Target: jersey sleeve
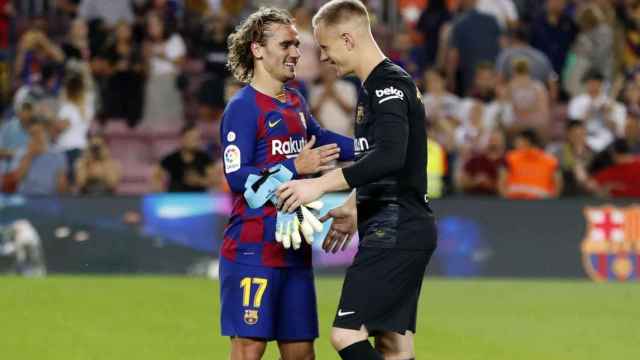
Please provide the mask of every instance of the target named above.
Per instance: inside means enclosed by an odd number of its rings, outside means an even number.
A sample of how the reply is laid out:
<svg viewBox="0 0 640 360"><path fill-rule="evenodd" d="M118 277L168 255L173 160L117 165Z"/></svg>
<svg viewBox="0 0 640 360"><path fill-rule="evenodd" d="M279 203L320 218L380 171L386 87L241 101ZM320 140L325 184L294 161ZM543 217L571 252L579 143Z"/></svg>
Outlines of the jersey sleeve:
<svg viewBox="0 0 640 360"><path fill-rule="evenodd" d="M374 148L361 159L354 164L343 169L343 173L347 182L351 188L357 187L380 180L396 171L400 170L405 164L406 155L409 133L409 104L411 93L397 81L386 80L376 84L372 84L369 89L371 101L371 113L373 124L373 135L375 143Z"/></svg>
<svg viewBox="0 0 640 360"><path fill-rule="evenodd" d="M255 150L257 137L258 121L258 109L248 101L243 101L243 99L234 99L225 110L222 118L220 131L223 148L223 154L224 174L231 190L236 193L240 193L244 192L244 186L248 176L252 174L259 175L262 169L255 166Z"/></svg>

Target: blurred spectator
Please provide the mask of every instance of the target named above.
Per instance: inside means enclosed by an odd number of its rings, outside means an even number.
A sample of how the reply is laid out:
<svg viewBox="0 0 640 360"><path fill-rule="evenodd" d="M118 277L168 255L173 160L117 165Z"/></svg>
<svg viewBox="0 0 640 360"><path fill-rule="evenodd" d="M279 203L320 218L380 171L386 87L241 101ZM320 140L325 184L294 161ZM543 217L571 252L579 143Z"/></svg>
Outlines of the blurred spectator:
<svg viewBox="0 0 640 360"><path fill-rule="evenodd" d="M5 174L9 169L13 157L19 149L26 148L29 140L28 127L33 117L35 105L31 99L25 99L16 110L16 115L8 121L0 125L0 175Z"/></svg>
<svg viewBox="0 0 640 360"><path fill-rule="evenodd" d="M226 65L228 53L227 38L232 30L225 17L224 14L213 14L205 21L204 34L204 38L201 45L205 63L206 80L202 84L198 92L198 100L201 107L201 111L205 112L202 118L216 118L221 113L225 106L224 95L224 87L225 81L230 75Z"/></svg>
<svg viewBox="0 0 640 360"><path fill-rule="evenodd" d="M90 54L94 57L92 60L96 60L96 55L100 55L104 49L107 41L111 35L113 30L107 26L107 24L101 19L94 19L87 22L89 30L89 50Z"/></svg>
<svg viewBox="0 0 640 360"><path fill-rule="evenodd" d="M507 93L503 86L498 84L494 66L489 63L482 63L478 65L474 78L473 85L469 92L469 96L463 99L460 103L459 114L463 127L458 129L458 134L465 129L471 122L476 124L469 130L473 131L469 135L473 135L471 138L458 136L458 141L462 149L471 149L478 146L482 137L486 134L486 131L496 127L502 126L512 118L512 109L507 97Z"/></svg>
<svg viewBox="0 0 640 360"><path fill-rule="evenodd" d="M615 197L640 197L640 167L640 158L631 154L627 142L623 139L618 139L606 150L609 152L611 161L610 165L604 167L593 175L593 178L600 188L604 190L607 195Z"/></svg>
<svg viewBox="0 0 640 360"><path fill-rule="evenodd" d="M563 177L563 195L570 196L585 195L592 191L588 183L588 170L594 155L592 150L587 143L587 131L583 122L579 120L572 120L568 122L566 132L566 140L559 143L549 146L549 152L553 154L558 160L560 169Z"/></svg>
<svg viewBox="0 0 640 360"><path fill-rule="evenodd" d="M430 135L431 131L427 131L427 151L429 160L426 167L427 181L427 193L430 198L441 198L447 190L445 187L445 177L447 174L447 153L443 147Z"/></svg>
<svg viewBox="0 0 640 360"><path fill-rule="evenodd" d="M574 96L581 92L580 81L590 69L594 69L598 71L607 82L612 82L615 62L614 41L614 37L613 30L610 25L605 22L604 16L597 6L588 6L583 9L578 16L578 22L580 30L572 49L572 55L567 60L564 79L564 86L568 93Z"/></svg>
<svg viewBox="0 0 640 360"><path fill-rule="evenodd" d="M566 0L547 0L544 11L535 17L531 26L531 45L544 53L550 61L556 74L561 75L569 51L574 41L577 34L577 26L571 17L565 13L566 4Z"/></svg>
<svg viewBox="0 0 640 360"><path fill-rule="evenodd" d="M456 147L462 153L473 151L475 151L481 147L482 140L492 126L487 123L488 118L487 115L487 106L484 104L475 100L464 101L464 109L461 118L462 120L461 125L457 127L455 131Z"/></svg>
<svg viewBox="0 0 640 360"><path fill-rule="evenodd" d="M462 2L465 12L454 20L450 34L449 47L446 64L449 89L457 89L456 93L463 94L467 93L472 83L476 66L484 61L494 63L500 48L499 43L502 32L496 20L491 16L478 12L475 8L476 0L463 0Z"/></svg>
<svg viewBox="0 0 640 360"><path fill-rule="evenodd" d="M201 149L200 139L201 135L199 130L194 125L186 125L181 132L181 147L174 152L164 157L155 168L152 180L153 190L159 192L199 192L206 191L213 186L219 183L220 180L215 178L215 170L211 157Z"/></svg>
<svg viewBox="0 0 640 360"><path fill-rule="evenodd" d="M507 152L504 167L499 170L499 191L501 196L512 199L541 199L558 197L562 190L563 183L557 160L552 156L544 152L541 148L539 139L534 130L529 129L519 133L514 142L514 150Z"/></svg>
<svg viewBox="0 0 640 360"><path fill-rule="evenodd" d="M10 21L11 17L15 14L15 10L11 1L12 0L0 0L0 51L8 50L9 44L9 39Z"/></svg>
<svg viewBox="0 0 640 360"><path fill-rule="evenodd" d="M10 80L10 45L10 30L11 20L15 14L15 10L10 0L0 0L0 114L5 106L9 104Z"/></svg>
<svg viewBox="0 0 640 360"><path fill-rule="evenodd" d="M79 5L82 0L56 0L56 7L64 14L69 18L73 19L77 16L78 8Z"/></svg>
<svg viewBox="0 0 640 360"><path fill-rule="evenodd" d="M584 81L586 92L571 99L568 109L569 118L584 121L588 135L588 144L593 150L597 152L602 150L613 141L616 133L623 128L624 124L626 110L622 104L617 103L604 92L603 85L604 77L596 70L591 70L585 74Z"/></svg>
<svg viewBox="0 0 640 360"><path fill-rule="evenodd" d="M545 4L545 0L514 0L513 2L517 9L521 25L529 26L533 22L534 18L542 12L544 8Z"/></svg>
<svg viewBox="0 0 640 360"><path fill-rule="evenodd" d="M162 20L157 14L151 13L147 18L147 38L144 45L144 53L148 63L149 70L146 84L143 117L143 122L151 126L174 124L182 121L184 115L182 96L177 86L177 78L180 72L180 68L186 54L186 46L181 36L166 27Z"/></svg>
<svg viewBox="0 0 640 360"><path fill-rule="evenodd" d="M130 127L136 126L142 118L142 107L144 99L144 67L141 48L133 40L133 33L130 25L122 21L116 27L114 36L110 40L103 56L107 61L108 66L107 71L106 87L103 96L104 108L104 117L124 119Z"/></svg>
<svg viewBox="0 0 640 360"><path fill-rule="evenodd" d="M62 45L62 50L65 56L65 63L70 60L83 61L90 61L90 53L88 33L88 26L84 20L79 18L72 21L67 40Z"/></svg>
<svg viewBox="0 0 640 360"><path fill-rule="evenodd" d="M57 149L65 154L67 161L67 168L69 172L69 178L72 182L74 178L74 165L76 161L87 147L87 134L95 115L95 108L94 104L95 98L87 70L84 74L75 72L69 75L65 81L64 86L63 98L60 109L57 116L57 120L54 124L54 132L57 136L55 143Z"/></svg>
<svg viewBox="0 0 640 360"><path fill-rule="evenodd" d="M76 181L75 186L78 193L86 195L97 195L114 194L117 187L120 181L122 169L120 164L110 156L110 152L101 135L91 135L88 141L89 145L80 158L75 162Z"/></svg>
<svg viewBox="0 0 640 360"><path fill-rule="evenodd" d="M182 0L148 0L148 12L154 13L158 15L163 21L166 27L171 29L176 28L180 25L178 20L178 16L182 9L181 6Z"/></svg>
<svg viewBox="0 0 640 360"><path fill-rule="evenodd" d="M498 178L499 170L503 165L506 146L504 134L498 129L494 129L489 134L487 138L486 144L482 149L464 154L458 161L459 167L455 175L455 182L458 189L465 193L473 194L496 195L498 192Z"/></svg>
<svg viewBox="0 0 640 360"><path fill-rule="evenodd" d="M629 70L636 66L640 61L640 2L633 0L624 0L617 3L616 8L616 12L618 23L618 29L619 35L622 39L622 55L620 60L623 70Z"/></svg>
<svg viewBox="0 0 640 360"><path fill-rule="evenodd" d="M496 62L496 71L503 81L510 81L514 71L513 66L515 61L519 59L525 59L528 65L530 74L532 78L548 86L551 91L555 91L557 84L557 74L554 72L553 67L546 55L528 44L528 33L522 28L517 28L512 33L508 46L501 51Z"/></svg>
<svg viewBox="0 0 640 360"><path fill-rule="evenodd" d="M419 77L418 55L413 45L410 32L406 29L396 31L393 37L393 46L388 52L388 56L392 61L400 66L411 75L414 79Z"/></svg>
<svg viewBox="0 0 640 360"><path fill-rule="evenodd" d="M485 103L489 103L496 100L497 94L496 92L498 83L497 75L493 66L492 63L486 62L482 62L476 67L472 84L467 94L468 97L473 98Z"/></svg>
<svg viewBox="0 0 640 360"><path fill-rule="evenodd" d="M440 40L442 35L443 27L452 20L453 16L446 6L445 0L430 0L421 15L416 26L416 30L422 34L424 41L424 60L422 64L419 64L423 69L428 68L436 64L437 55L440 48Z"/></svg>
<svg viewBox="0 0 640 360"><path fill-rule="evenodd" d="M296 79L306 82L309 87L313 82L317 80L320 75L319 49L313 36L313 30L311 20L313 15L310 8L301 4L292 9L291 13L295 20L297 30L300 42L300 48L301 55L296 67Z"/></svg>
<svg viewBox="0 0 640 360"><path fill-rule="evenodd" d="M15 63L15 74L19 79L21 84L30 84L39 81L42 76L41 71L45 64L52 63L62 63L64 60L64 54L58 45L51 41L43 31L35 29L32 29L25 32L19 40Z"/></svg>
<svg viewBox="0 0 640 360"><path fill-rule="evenodd" d="M628 113L626 118L624 134L624 138L628 144L630 153L636 155L640 155L640 114L634 113Z"/></svg>
<svg viewBox="0 0 640 360"><path fill-rule="evenodd" d="M0 225L0 256L12 255L15 256L15 270L17 274L29 277L41 277L46 275L46 268L43 249L40 237L36 229L30 221L26 219L18 219L6 227Z"/></svg>
<svg viewBox="0 0 640 360"><path fill-rule="evenodd" d="M337 78L335 71L331 70L329 65L324 62L321 66L320 79L319 83L310 89L310 95L309 99L311 111L324 128L346 136L353 136L354 126L354 111L357 99L357 92L354 86L350 82Z"/></svg>
<svg viewBox="0 0 640 360"><path fill-rule="evenodd" d="M46 124L41 121L32 121L28 126L29 141L28 146L18 151L15 156L12 163L10 175L17 186L17 192L26 195L52 195L66 192L68 187L66 171L67 169L65 155L61 152L56 150L50 146L48 137Z"/></svg>
<svg viewBox="0 0 640 360"><path fill-rule="evenodd" d="M503 29L510 29L516 27L519 19L517 9L512 0L477 0L476 9L481 12L490 15L494 17Z"/></svg>
<svg viewBox="0 0 640 360"><path fill-rule="evenodd" d="M98 18L104 20L109 27L112 27L116 25L118 21L123 20L129 23L133 22L133 16L131 4L131 0L81 0L78 10L78 15L88 21Z"/></svg>
<svg viewBox="0 0 640 360"><path fill-rule="evenodd" d="M628 81L625 86L623 92L622 96L624 104L628 113L631 113L637 116L640 116L640 85L633 81Z"/></svg>
<svg viewBox="0 0 640 360"><path fill-rule="evenodd" d="M511 137L517 133L527 128L532 128L536 130L537 134L541 136L544 141L548 140L550 120L549 113L550 107L548 93L543 83L531 77L529 63L525 58L514 59L512 66L513 70L512 76L507 86L507 96L512 108L512 121L506 124L507 128L507 134Z"/></svg>
<svg viewBox="0 0 640 360"><path fill-rule="evenodd" d="M213 167L212 178L212 183L211 190L219 192L225 192L229 193L230 191L224 172L223 161L220 157L214 161Z"/></svg>
<svg viewBox="0 0 640 360"><path fill-rule="evenodd" d="M424 82L426 86L426 91L423 95L423 98L427 120L431 125L429 135L431 136L449 152L454 151L455 145L455 132L461 121L459 115L460 98L446 91L445 82L445 75L443 71L432 69L425 71Z"/></svg>
<svg viewBox="0 0 640 360"><path fill-rule="evenodd" d="M23 101L28 98L36 101L39 108L44 109L48 112L54 114L57 112L59 105L59 94L61 74L59 65L54 63L47 63L41 69L39 79L29 84L24 84L18 88L14 96L13 107L18 109Z"/></svg>

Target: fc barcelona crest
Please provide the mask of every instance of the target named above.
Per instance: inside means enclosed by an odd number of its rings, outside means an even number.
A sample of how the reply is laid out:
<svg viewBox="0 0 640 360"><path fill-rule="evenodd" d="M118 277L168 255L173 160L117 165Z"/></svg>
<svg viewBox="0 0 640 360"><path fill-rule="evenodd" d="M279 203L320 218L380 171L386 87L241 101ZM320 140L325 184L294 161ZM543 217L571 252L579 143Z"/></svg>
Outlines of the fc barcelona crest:
<svg viewBox="0 0 640 360"><path fill-rule="evenodd" d="M357 124L361 124L364 120L364 108L362 105L358 105L357 107L356 114L356 122Z"/></svg>
<svg viewBox="0 0 640 360"><path fill-rule="evenodd" d="M259 319L258 314L258 310L256 310L246 309L244 313L244 322L248 325L255 325L258 321Z"/></svg>
<svg viewBox="0 0 640 360"><path fill-rule="evenodd" d="M587 231L581 246L584 268L588 275L595 281L603 282L608 281L637 281L640 277L640 206L636 206L625 208L609 206L601 207L586 208L584 212L587 223Z"/></svg>

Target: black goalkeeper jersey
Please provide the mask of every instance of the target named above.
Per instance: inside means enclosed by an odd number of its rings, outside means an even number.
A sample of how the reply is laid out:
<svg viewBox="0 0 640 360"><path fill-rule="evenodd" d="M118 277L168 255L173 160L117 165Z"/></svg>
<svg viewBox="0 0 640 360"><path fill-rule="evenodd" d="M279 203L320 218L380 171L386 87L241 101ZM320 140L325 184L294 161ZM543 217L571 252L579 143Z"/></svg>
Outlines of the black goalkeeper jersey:
<svg viewBox="0 0 640 360"><path fill-rule="evenodd" d="M419 92L409 74L386 58L374 68L360 89L356 111L356 163L342 170L350 187L356 188L360 246L408 249L434 249L436 240L435 225L426 194L427 180L426 173L427 153L424 106Z"/></svg>

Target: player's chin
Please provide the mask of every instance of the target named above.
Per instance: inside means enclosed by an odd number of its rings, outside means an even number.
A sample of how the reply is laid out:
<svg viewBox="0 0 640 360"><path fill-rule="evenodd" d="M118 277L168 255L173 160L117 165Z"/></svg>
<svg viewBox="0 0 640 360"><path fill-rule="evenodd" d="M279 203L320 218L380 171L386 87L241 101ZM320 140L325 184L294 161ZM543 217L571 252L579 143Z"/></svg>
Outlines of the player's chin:
<svg viewBox="0 0 640 360"><path fill-rule="evenodd" d="M284 74L284 79L285 77L286 81L294 80L296 75L295 69L290 71Z"/></svg>

